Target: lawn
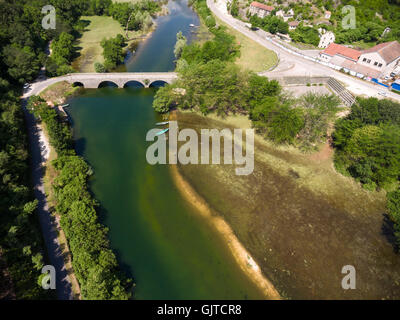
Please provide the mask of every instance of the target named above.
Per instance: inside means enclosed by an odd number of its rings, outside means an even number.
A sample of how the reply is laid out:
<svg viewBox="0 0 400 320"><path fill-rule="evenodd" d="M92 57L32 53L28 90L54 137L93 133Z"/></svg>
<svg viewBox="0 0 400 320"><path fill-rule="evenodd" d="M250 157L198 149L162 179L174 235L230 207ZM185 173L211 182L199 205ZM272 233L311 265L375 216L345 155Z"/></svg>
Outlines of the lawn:
<svg viewBox="0 0 400 320"><path fill-rule="evenodd" d="M80 72L94 72L94 63L97 62L103 63L104 61L102 54L103 50L100 44L103 38L109 38L114 37L118 34L124 34L124 30L121 26L119 22L110 17L102 16L85 16L81 18L88 23L82 36L78 41L78 44L80 56L73 62L73 68Z"/></svg>
<svg viewBox="0 0 400 320"><path fill-rule="evenodd" d="M216 17L217 24L222 25L227 27L227 32L235 36L237 41L241 44L241 55L237 62L240 67L256 72L265 71L272 67L277 63L278 59L276 54L272 51L267 49L261 45L254 41L250 39L238 31L233 29Z"/></svg>

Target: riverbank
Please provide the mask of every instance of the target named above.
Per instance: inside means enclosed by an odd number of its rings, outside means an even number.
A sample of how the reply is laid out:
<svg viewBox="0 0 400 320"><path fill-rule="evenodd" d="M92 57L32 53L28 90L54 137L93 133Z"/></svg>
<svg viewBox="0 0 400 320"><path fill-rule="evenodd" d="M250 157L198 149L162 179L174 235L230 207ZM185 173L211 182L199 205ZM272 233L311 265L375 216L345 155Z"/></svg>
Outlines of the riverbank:
<svg viewBox="0 0 400 320"><path fill-rule="evenodd" d="M37 124L42 155L44 161L43 166L44 173L43 184L49 211L50 211L54 219L54 224L57 234L57 238L60 249L60 253L64 260L64 263L67 274L68 280L71 286L72 294L72 299L77 300L82 300L79 283L74 273L72 265L72 257L65 234L60 224L60 215L55 210L56 203L54 198L52 184L57 175L56 171L52 165L52 161L58 157L56 152L49 142L48 134L45 125L41 125Z"/></svg>
<svg viewBox="0 0 400 320"><path fill-rule="evenodd" d="M261 271L283 297L297 299L395 299L400 297L400 288L396 285L400 280L400 258L394 251L387 235L387 222L385 218L385 192L368 192L350 178L342 176L334 170L331 150L323 148L320 153L304 154L292 147L277 146L256 135L255 144L255 167L253 175L239 177L235 175L233 166L214 165L210 166L193 165L179 166L179 173L190 186L189 190L194 190L215 215L226 221L233 233L255 260ZM250 125L245 118L240 116L223 119L215 117L205 117L187 112L178 112L177 117L180 129L187 128L198 130L202 128L246 128ZM349 264L355 266L357 271L357 290L346 291L341 288L342 267Z"/></svg>

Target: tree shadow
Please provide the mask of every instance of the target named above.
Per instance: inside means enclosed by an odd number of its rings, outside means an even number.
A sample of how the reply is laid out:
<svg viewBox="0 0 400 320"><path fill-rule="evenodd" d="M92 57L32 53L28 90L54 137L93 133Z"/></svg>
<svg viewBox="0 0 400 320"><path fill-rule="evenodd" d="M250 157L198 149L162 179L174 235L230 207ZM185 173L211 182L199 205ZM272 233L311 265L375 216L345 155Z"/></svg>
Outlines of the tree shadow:
<svg viewBox="0 0 400 320"><path fill-rule="evenodd" d="M381 229L382 235L386 237L387 241L392 245L393 249L396 254L400 252L400 250L399 246L397 242L397 239L395 235L395 230L394 223L390 218L388 214L384 213L383 216L383 220Z"/></svg>

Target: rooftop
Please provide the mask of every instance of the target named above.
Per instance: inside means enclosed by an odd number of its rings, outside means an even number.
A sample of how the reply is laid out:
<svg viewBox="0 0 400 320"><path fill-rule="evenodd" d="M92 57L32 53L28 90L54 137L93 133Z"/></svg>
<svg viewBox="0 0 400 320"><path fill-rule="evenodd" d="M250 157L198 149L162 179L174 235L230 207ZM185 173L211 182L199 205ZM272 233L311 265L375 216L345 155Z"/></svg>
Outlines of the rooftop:
<svg viewBox="0 0 400 320"><path fill-rule="evenodd" d="M253 2L252 1L251 6L259 8L264 10L267 11L271 12L272 11L275 9L273 6L269 6L258 2Z"/></svg>
<svg viewBox="0 0 400 320"><path fill-rule="evenodd" d="M365 50L362 51L362 54L375 52L379 54L385 61L388 64L395 60L396 58L400 57L400 43L396 41L391 41L393 42L388 42L379 44L369 49Z"/></svg>
<svg viewBox="0 0 400 320"><path fill-rule="evenodd" d="M357 61L361 53L360 51L343 46L335 43L332 43L322 52L331 56L338 55L348 58L352 60Z"/></svg>

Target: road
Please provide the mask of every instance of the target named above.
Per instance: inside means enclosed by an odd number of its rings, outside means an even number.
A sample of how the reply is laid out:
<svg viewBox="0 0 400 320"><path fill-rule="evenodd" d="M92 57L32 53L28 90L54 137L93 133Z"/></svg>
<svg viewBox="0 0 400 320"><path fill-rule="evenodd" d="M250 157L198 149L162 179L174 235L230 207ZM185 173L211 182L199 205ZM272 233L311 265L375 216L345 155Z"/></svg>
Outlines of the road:
<svg viewBox="0 0 400 320"><path fill-rule="evenodd" d="M400 101L400 95L388 91L384 87L360 80L320 64L294 55L282 49L266 39L258 33L250 30L243 22L230 16L226 9L226 0L207 0L207 4L214 15L227 24L244 35L268 49L273 51L278 55L280 62L279 66L274 71L262 73L267 76L326 76L333 77L345 84L346 88L355 95L366 95L371 97L384 98L378 93L384 91L387 93L387 98L391 98Z"/></svg>
<svg viewBox="0 0 400 320"><path fill-rule="evenodd" d="M37 210L50 264L54 266L56 271L56 291L58 299L63 300L73 300L73 295L70 282L62 253L62 249L58 241L58 231L59 225L55 218L51 213L48 206L45 193L43 180L44 176L44 171L42 163L46 161L48 156L48 151L46 147L47 143L44 136L33 115L28 112L26 108L27 99L36 92L32 90L22 98L22 104L27 124L29 141L31 158L32 178L35 198L38 200L38 208ZM37 90L40 90L41 86L37 86ZM41 81L37 83L42 83L47 81Z"/></svg>

